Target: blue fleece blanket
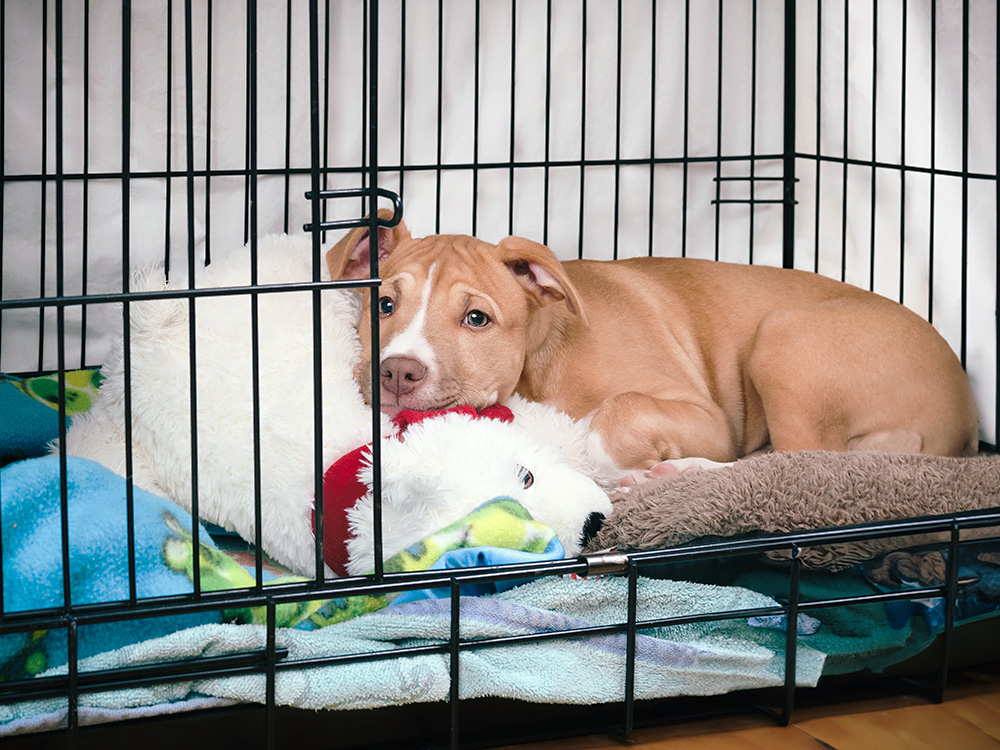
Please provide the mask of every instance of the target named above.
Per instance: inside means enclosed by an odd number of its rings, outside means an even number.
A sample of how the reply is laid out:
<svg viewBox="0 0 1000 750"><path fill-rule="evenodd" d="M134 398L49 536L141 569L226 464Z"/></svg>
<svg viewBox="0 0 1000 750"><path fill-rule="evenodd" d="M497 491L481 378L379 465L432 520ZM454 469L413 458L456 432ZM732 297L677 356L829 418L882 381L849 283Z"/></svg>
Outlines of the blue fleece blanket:
<svg viewBox="0 0 1000 750"><path fill-rule="evenodd" d="M0 465L25 458L46 455L49 442L58 439L60 423L58 419L60 380L56 374L42 375L31 378L20 378L12 375L0 374ZM68 371L62 379L65 398L66 427L72 416L88 410L92 404L102 379L99 369Z"/></svg>
<svg viewBox="0 0 1000 750"><path fill-rule="evenodd" d="M3 610L5 614L41 609L60 608L65 604L66 584L63 573L63 517L59 457L53 456L17 462L0 471L3 566ZM67 514L69 562L69 599L74 605L129 600L128 523L125 480L90 460L67 458ZM135 587L138 598L183 594L193 591L192 579L165 563L164 551L169 541L178 539L179 529L192 530L192 517L177 505L134 487L135 540ZM165 618L152 618L87 626L79 630L79 656L83 658L129 643L156 637L201 624L220 621L220 614L208 612ZM9 634L0 638L0 672L4 681L31 675L66 661L67 638L63 630ZM208 546L214 544L203 528L200 539Z"/></svg>

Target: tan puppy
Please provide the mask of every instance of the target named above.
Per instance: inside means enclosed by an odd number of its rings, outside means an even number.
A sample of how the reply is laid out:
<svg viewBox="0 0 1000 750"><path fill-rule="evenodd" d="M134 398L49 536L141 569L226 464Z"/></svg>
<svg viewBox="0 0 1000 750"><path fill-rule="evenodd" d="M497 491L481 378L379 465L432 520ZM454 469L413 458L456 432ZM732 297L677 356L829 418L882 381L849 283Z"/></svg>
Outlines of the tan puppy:
<svg viewBox="0 0 1000 750"><path fill-rule="evenodd" d="M547 247L515 236L492 245L467 236L435 236L413 239L403 224L379 232L381 286L379 290L381 405L391 415L403 408L427 410L465 403L480 408L516 394L553 405L577 418L592 417L593 449L622 469L642 470L665 460L694 456L729 462L770 443L776 450L884 450L960 456L977 452L977 410L966 375L949 346L927 322L904 307L878 295L808 272L689 259L650 259L559 262ZM356 228L327 252L332 279L368 278L369 230ZM370 400L371 348L367 322L372 297L366 289L361 330L363 353L357 379Z"/></svg>

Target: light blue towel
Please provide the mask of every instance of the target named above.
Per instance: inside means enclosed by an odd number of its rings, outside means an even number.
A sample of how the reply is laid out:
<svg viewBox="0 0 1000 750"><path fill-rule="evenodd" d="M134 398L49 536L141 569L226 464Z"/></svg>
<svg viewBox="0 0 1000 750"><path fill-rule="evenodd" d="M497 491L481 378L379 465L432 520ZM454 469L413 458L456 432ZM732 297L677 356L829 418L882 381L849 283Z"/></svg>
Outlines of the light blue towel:
<svg viewBox="0 0 1000 750"><path fill-rule="evenodd" d="M636 698L713 694L782 684L784 633L750 627L743 618L642 631L637 639ZM498 696L538 701L588 704L623 700L626 636L613 634L462 651L460 659L460 688L462 697ZM498 595L461 598L461 633L465 639L551 631L558 628L624 622L627 581L619 577L577 578L544 578ZM306 708L356 709L397 704L447 700L450 687L448 654L435 654L278 672L276 702ZM427 599L392 607L316 631L278 630L277 647L289 649L289 659L390 651L401 646L446 643L450 624L450 602L445 599ZM202 626L84 660L80 669L103 669L263 649L266 630L260 626L216 624ZM91 712L120 711L123 718L148 706L201 697L258 702L265 700L264 675L251 675L81 696L81 721ZM748 590L672 581L640 579L638 618L647 619L774 605L774 600ZM797 684L816 685L825 657L802 640L798 653ZM59 701L39 701L0 706L0 723L14 722L32 713L44 715L60 709Z"/></svg>

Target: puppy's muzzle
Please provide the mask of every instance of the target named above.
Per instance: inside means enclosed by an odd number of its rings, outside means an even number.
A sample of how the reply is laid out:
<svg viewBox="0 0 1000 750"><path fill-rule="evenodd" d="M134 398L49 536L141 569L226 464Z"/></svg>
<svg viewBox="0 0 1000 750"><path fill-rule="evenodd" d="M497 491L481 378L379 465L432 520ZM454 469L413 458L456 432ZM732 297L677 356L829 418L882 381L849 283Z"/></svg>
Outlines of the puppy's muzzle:
<svg viewBox="0 0 1000 750"><path fill-rule="evenodd" d="M415 358L400 356L392 356L385 359L381 364L380 368L381 386L387 391L394 394L398 397L413 392L420 384L427 372L427 367L421 362Z"/></svg>

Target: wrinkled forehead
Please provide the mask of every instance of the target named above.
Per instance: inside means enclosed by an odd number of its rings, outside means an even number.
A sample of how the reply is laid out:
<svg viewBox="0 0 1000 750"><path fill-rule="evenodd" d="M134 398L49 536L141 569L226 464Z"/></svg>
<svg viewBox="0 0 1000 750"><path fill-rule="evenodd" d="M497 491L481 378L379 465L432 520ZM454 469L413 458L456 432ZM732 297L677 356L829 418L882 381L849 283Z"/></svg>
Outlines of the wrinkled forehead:
<svg viewBox="0 0 1000 750"><path fill-rule="evenodd" d="M480 292L490 295L501 295L518 286L498 256L495 246L472 237L461 235L437 235L404 242L380 263L379 273L385 284L390 284L410 291L421 290L429 283L436 289L452 289L466 288L472 292Z"/></svg>

